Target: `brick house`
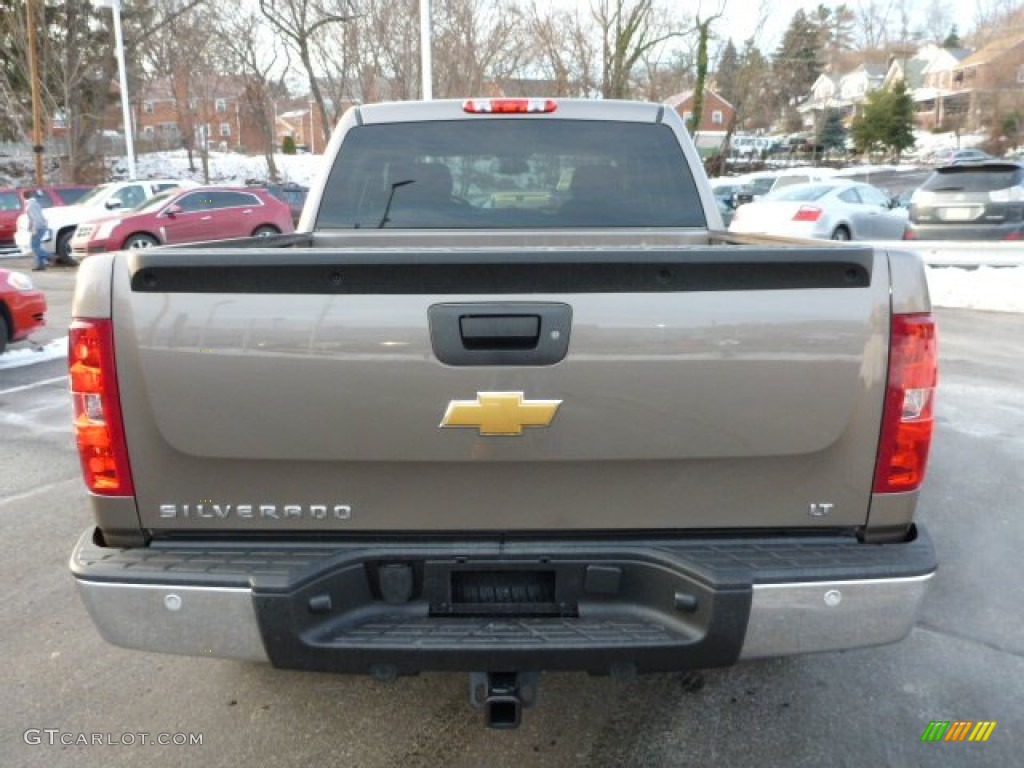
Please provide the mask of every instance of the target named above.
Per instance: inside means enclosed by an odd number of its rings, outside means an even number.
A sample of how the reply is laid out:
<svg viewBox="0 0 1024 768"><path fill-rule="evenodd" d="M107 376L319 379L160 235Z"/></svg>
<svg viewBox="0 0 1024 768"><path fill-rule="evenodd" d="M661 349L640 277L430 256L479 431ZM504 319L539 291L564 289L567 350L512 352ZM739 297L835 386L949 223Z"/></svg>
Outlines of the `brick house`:
<svg viewBox="0 0 1024 768"><path fill-rule="evenodd" d="M968 49L959 48L949 49L944 48L936 50L922 72L922 84L911 92L915 105L915 122L918 128L926 130L935 130L947 122L947 100L953 93L953 72L961 62L971 56L972 52ZM954 104L953 114L958 114L959 108Z"/></svg>
<svg viewBox="0 0 1024 768"><path fill-rule="evenodd" d="M322 154L326 148L322 118L315 102L311 98L303 100L294 100L285 105L278 105L275 120L275 143L279 152L286 136L291 136L297 147L314 154ZM334 103L329 100L325 104L329 119L336 112L339 117L352 103L344 101L336 111ZM333 123L329 128L333 132Z"/></svg>
<svg viewBox="0 0 1024 768"><path fill-rule="evenodd" d="M733 123L735 116L735 107L713 90L705 88L701 122L697 129L697 133L725 133ZM666 98L665 103L675 109L685 121L689 121L692 115L693 99L694 93L692 89Z"/></svg>
<svg viewBox="0 0 1024 768"><path fill-rule="evenodd" d="M140 149L162 150L180 148L189 140L197 149L205 136L211 149L263 152L264 141L246 96L246 87L241 78L227 76L214 78L190 84L188 78L158 78L149 83L142 89L133 106L136 143Z"/></svg>
<svg viewBox="0 0 1024 768"><path fill-rule="evenodd" d="M1024 107L1024 33L1018 33L994 41L958 62L951 70L951 92L943 98L944 117L955 123L957 128L973 130L992 127L993 120Z"/></svg>

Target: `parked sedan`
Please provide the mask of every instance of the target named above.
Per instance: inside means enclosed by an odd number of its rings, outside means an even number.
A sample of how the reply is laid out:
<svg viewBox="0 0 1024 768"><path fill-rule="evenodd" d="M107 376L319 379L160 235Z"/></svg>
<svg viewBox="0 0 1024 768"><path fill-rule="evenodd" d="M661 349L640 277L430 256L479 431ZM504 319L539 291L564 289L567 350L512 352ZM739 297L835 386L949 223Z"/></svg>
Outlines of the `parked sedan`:
<svg viewBox="0 0 1024 768"><path fill-rule="evenodd" d="M1024 240L1024 166L1012 161L991 160L979 163L957 164L939 168L914 192L910 202L907 239L945 240Z"/></svg>
<svg viewBox="0 0 1024 768"><path fill-rule="evenodd" d="M739 206L729 228L731 232L756 233L808 238L843 240L873 240L902 239L906 226L906 218L893 211L891 200L884 192L869 184L838 179L829 181L800 184L773 191L760 200Z"/></svg>
<svg viewBox="0 0 1024 768"><path fill-rule="evenodd" d="M71 242L72 253L79 256L110 250L150 247L161 244L172 244L255 236L265 236L293 231L292 215L288 205L262 189L219 187L208 187L160 193L128 213L79 225Z"/></svg>
<svg viewBox="0 0 1024 768"><path fill-rule="evenodd" d="M0 268L0 355L4 352L8 343L25 339L28 335L45 324L45 313L48 306L43 291L36 290L29 276L23 273Z"/></svg>

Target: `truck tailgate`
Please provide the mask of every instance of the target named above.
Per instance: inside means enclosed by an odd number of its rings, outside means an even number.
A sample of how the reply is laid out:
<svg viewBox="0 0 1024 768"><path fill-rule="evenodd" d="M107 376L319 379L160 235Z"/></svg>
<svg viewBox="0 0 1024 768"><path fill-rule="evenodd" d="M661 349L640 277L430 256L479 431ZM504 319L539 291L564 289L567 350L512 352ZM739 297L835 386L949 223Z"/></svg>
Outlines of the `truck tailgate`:
<svg viewBox="0 0 1024 768"><path fill-rule="evenodd" d="M889 313L887 260L868 248L722 247L450 253L443 257L396 251L159 251L115 260L115 344L126 432L141 524L155 531L479 531L689 529L830 527L862 526L867 518L886 371ZM485 415L495 403L503 403L506 433L495 434ZM461 425L440 426L454 407L468 414ZM546 427L530 421L535 403L552 418ZM566 346L551 359L531 354L531 348ZM489 338L494 319L514 333Z"/></svg>

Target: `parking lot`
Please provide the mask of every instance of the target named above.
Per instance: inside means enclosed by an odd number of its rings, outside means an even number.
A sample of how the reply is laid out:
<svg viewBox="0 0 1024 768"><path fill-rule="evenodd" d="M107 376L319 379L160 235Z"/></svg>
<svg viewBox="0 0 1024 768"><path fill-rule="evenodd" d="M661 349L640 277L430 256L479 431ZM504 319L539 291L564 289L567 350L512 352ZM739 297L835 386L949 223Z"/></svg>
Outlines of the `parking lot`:
<svg viewBox="0 0 1024 768"><path fill-rule="evenodd" d="M1024 484L1024 330L1021 315L938 309L941 366L937 432L919 514L938 548L940 567L916 627L903 643L880 648L750 663L724 670L643 677L625 682L576 674L542 675L538 708L527 711L519 731L489 731L469 705L466 675L432 674L386 683L360 678L285 671L229 661L144 654L109 646L97 634L77 597L66 564L73 543L91 522L72 441L63 360L0 370L0 443L4 450L0 510L7 549L1 568L0 643L5 660L0 677L5 702L0 741L0 766L277 766L772 765L1007 766L1019 763L1018 748L1024 739L1024 564L1017 551L1024 535L1021 495ZM52 270L35 278L50 300L49 326L41 340L60 339L69 318L73 270ZM986 743L921 743L922 732L935 720L997 721Z"/></svg>

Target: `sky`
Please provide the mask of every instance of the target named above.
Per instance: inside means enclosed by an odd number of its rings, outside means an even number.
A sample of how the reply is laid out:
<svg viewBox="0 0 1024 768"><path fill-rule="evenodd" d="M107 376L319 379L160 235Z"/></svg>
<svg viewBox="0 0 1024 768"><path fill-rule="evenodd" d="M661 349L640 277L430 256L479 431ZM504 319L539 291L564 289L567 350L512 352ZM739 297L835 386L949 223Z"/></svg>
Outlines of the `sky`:
<svg viewBox="0 0 1024 768"><path fill-rule="evenodd" d="M844 3L833 0L725 0L725 20L712 28L724 38L731 37L738 48L742 42L754 35L759 49L766 53L773 51L779 43L794 14L801 9L810 14L820 5L834 8ZM896 0L873 0L878 8L890 7L893 20L898 18L895 8L898 4ZM710 12L716 9L722 0L701 0L700 7ZM918 14L926 0L907 0L907 5ZM867 5L871 0L844 0L849 8L857 8ZM959 28L962 34L974 19L962 19ZM691 0L686 5L696 9L697 3ZM957 8L962 17L964 9L962 4ZM763 17L763 26L758 24Z"/></svg>

